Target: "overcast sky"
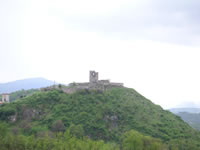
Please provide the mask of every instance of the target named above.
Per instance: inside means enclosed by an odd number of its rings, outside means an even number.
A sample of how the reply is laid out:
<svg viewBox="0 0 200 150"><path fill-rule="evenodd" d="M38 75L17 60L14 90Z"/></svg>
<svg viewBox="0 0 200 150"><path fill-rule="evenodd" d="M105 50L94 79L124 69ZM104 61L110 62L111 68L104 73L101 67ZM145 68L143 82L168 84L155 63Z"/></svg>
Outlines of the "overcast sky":
<svg viewBox="0 0 200 150"><path fill-rule="evenodd" d="M200 107L200 17L200 0L168 0L166 1L154 0L75 0L71 1L63 0L0 0L0 7L0 83L21 79L35 77L44 77L48 79L67 84L74 81L79 82L88 81L89 70L97 70L101 79L110 79L114 82L122 82L128 87L133 88L156 104L160 104L163 108L182 107Z"/></svg>

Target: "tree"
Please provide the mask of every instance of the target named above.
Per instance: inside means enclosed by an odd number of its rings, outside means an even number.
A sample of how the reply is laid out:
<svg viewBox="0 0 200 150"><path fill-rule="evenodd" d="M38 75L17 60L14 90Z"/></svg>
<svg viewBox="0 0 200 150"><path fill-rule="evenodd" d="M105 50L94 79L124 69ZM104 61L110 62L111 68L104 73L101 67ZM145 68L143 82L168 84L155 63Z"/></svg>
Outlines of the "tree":
<svg viewBox="0 0 200 150"><path fill-rule="evenodd" d="M143 136L138 132L133 130L128 131L130 132L126 132L124 135L123 142L122 146L123 144L123 149L126 150L142 150L143 148L143 138L142 140Z"/></svg>
<svg viewBox="0 0 200 150"><path fill-rule="evenodd" d="M60 85L59 83L58 88L61 89L62 87L61 83Z"/></svg>
<svg viewBox="0 0 200 150"><path fill-rule="evenodd" d="M64 132L65 131L65 127L64 123L60 120L55 121L52 125L52 131L55 132Z"/></svg>
<svg viewBox="0 0 200 150"><path fill-rule="evenodd" d="M78 138L82 138L84 135L84 130L82 126L80 125L72 125L74 124L70 125L69 130L71 135L77 137Z"/></svg>

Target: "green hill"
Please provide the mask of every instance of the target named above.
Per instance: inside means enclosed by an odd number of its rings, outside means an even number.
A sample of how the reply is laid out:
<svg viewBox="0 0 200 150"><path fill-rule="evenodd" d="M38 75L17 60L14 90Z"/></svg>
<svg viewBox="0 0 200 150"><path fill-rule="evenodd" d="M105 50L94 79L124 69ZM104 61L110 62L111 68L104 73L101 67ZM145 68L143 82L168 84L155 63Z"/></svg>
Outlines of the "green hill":
<svg viewBox="0 0 200 150"><path fill-rule="evenodd" d="M160 106L156 105L132 89L124 88L114 88L104 92L98 91L91 91L85 90L71 94L62 93L64 92L57 90L42 92L38 92L28 97L21 99L9 104L2 105L0 109L0 119L8 124L9 129L13 134L20 133L26 136L32 136L30 135L40 136L43 134L54 134L60 132L65 132L69 129L77 138L84 137L94 140L102 140L106 142L117 144L119 148L128 149L132 149L127 147L131 146L129 138L134 139L134 134L137 139L148 136L159 139L170 149L188 150L200 149L200 132L192 128L177 116L168 111L163 110ZM145 140L143 140L143 145L145 145ZM139 140L136 145L140 143Z"/></svg>

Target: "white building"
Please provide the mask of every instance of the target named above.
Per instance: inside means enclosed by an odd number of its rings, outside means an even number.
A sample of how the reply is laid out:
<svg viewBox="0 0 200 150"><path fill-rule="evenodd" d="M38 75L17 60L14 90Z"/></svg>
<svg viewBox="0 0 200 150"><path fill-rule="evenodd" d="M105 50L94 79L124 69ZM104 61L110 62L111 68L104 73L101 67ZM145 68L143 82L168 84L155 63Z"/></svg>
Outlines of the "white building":
<svg viewBox="0 0 200 150"><path fill-rule="evenodd" d="M9 94L5 93L2 94L2 100L1 98L0 104L5 103L9 103L10 102L9 99Z"/></svg>

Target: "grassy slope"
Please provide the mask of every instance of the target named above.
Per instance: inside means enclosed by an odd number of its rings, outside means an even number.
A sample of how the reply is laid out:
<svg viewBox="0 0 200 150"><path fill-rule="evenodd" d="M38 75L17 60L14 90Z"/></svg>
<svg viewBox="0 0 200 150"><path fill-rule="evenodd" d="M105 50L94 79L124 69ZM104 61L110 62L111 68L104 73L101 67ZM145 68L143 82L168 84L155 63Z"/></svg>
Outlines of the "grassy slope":
<svg viewBox="0 0 200 150"><path fill-rule="evenodd" d="M150 101L132 89L122 88L117 88L115 89L109 90L103 93L94 91L90 92L84 91L72 94L66 94L58 91L44 92L38 93L10 104L4 105L0 108L0 119L9 121L9 117L17 112L17 121L9 124L12 126L16 126L21 127L23 123L29 124L29 128L25 132L29 134L35 133L44 130L50 130L53 123L57 120L62 120L66 128L70 126L70 124L81 125L83 126L86 135L91 137L94 139L102 139L108 141L115 141L119 143L122 133L134 129L144 134L159 138L166 142L176 139L188 139L192 141L196 144L200 139L199 132L193 129L178 117L172 114L171 112L163 110L160 106L155 105Z"/></svg>

